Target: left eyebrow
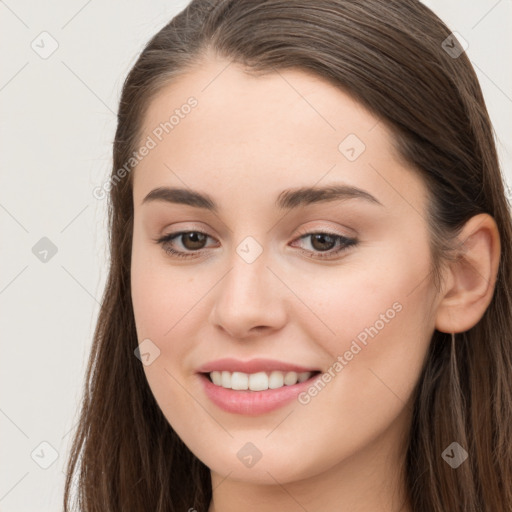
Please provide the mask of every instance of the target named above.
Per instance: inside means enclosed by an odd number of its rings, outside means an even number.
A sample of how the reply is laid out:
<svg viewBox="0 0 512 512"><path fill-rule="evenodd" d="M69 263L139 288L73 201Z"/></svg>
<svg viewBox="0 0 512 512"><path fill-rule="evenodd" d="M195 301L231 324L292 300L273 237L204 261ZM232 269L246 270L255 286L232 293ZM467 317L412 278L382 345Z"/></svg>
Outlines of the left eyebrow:
<svg viewBox="0 0 512 512"><path fill-rule="evenodd" d="M373 204L383 206L381 202L368 192L356 187L345 185L333 185L324 187L303 187L283 190L278 196L275 204L278 209L292 209L316 203L337 201L345 201L351 199L361 199ZM171 203L182 204L204 209L215 212L219 210L218 205L209 195L188 189L165 187L159 187L154 189L146 195L142 202L143 204L152 201L162 201Z"/></svg>
<svg viewBox="0 0 512 512"><path fill-rule="evenodd" d="M289 209L296 208L302 205L307 205L320 202L343 201L350 199L362 199L368 202L378 205L383 206L381 202L368 192L356 187L341 184L322 187L304 187L285 190L280 193L275 204L282 209Z"/></svg>

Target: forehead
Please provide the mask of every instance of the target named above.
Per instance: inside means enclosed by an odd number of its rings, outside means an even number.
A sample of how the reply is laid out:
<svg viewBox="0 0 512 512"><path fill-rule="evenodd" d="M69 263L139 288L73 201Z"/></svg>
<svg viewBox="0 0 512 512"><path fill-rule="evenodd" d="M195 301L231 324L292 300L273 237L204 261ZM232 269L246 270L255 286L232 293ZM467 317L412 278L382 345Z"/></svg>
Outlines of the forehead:
<svg viewBox="0 0 512 512"><path fill-rule="evenodd" d="M297 69L278 70L259 76L235 63L217 59L205 60L200 67L194 68L162 88L150 104L143 123L146 132L150 132L185 107L188 99L192 97L198 102L195 107L175 124L172 131L175 136L184 131L179 125L191 124L182 122L188 117L192 118L195 131L205 139L228 136L236 142L254 142L257 135L262 137L278 132L287 140L316 141L315 134L326 136L328 142L335 141L348 130L356 131L362 137L379 122L373 115L339 88L312 73ZM290 126L294 128L293 133L289 131Z"/></svg>
<svg viewBox="0 0 512 512"><path fill-rule="evenodd" d="M154 146L139 163L134 172L134 199L139 203L150 188L166 182L198 188L213 187L224 184L234 190L250 193L263 186L268 190L315 184L327 176L331 182L338 178L346 183L375 189L375 180L383 181L376 174L376 169L387 167L399 180L400 167L391 136L384 124L346 93L328 82L310 73L295 69L282 70L256 77L237 64L223 60L211 59L165 86L151 102L144 118L142 142L152 139ZM179 184L180 175L185 182Z"/></svg>

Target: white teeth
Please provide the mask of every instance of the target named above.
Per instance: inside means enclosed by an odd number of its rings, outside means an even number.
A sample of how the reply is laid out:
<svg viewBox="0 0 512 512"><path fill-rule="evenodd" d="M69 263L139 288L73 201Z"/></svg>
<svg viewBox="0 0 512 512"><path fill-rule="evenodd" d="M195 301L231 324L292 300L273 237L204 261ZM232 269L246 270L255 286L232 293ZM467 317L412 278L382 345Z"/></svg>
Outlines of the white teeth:
<svg viewBox="0 0 512 512"><path fill-rule="evenodd" d="M260 372L252 374L242 373L244 372L214 371L209 374L212 381L215 385L223 387L227 389L242 390L261 391L269 389L276 389L284 386L288 386L308 380L313 374L313 372L306 372L298 373L293 371L289 372L274 371L270 372Z"/></svg>
<svg viewBox="0 0 512 512"><path fill-rule="evenodd" d="M268 388L273 389L279 388L284 386L284 376L283 372L278 371L274 371L270 373L270 377L268 379Z"/></svg>
<svg viewBox="0 0 512 512"><path fill-rule="evenodd" d="M297 383L298 374L295 372L288 372L284 377L284 384L289 386Z"/></svg>
<svg viewBox="0 0 512 512"><path fill-rule="evenodd" d="M249 387L249 375L244 373L238 372L233 372L231 375L231 388L235 390L247 390Z"/></svg>
<svg viewBox="0 0 512 512"><path fill-rule="evenodd" d="M214 371L210 373L210 378L211 376L212 381L215 385L220 386L222 385L222 372L218 371Z"/></svg>
<svg viewBox="0 0 512 512"><path fill-rule="evenodd" d="M221 386L225 388L231 389L231 373L226 371L222 371L221 378Z"/></svg>
<svg viewBox="0 0 512 512"><path fill-rule="evenodd" d="M260 373L251 374L249 375L248 384L248 388L253 391L259 391L268 389L269 380L267 374L264 372L258 372Z"/></svg>

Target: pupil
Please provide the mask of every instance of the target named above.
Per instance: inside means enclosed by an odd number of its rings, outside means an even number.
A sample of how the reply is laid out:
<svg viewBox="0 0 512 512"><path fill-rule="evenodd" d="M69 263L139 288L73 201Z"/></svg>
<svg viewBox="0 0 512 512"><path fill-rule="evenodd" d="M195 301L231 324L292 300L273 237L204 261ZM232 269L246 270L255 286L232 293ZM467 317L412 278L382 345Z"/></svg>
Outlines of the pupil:
<svg viewBox="0 0 512 512"><path fill-rule="evenodd" d="M205 235L201 233L200 233L191 232L184 235L183 236L185 237L184 242L191 242L191 247L189 243L184 243L185 247L189 249L198 249L202 248L202 244L204 243Z"/></svg>
<svg viewBox="0 0 512 512"><path fill-rule="evenodd" d="M320 250L327 250L331 249L334 245L334 239L332 236L324 234L315 234L317 235L313 235L313 240L312 244L315 249ZM327 244L329 247L322 246L322 243L325 243L326 238L328 240ZM318 241L320 241L320 247L317 247L314 243Z"/></svg>

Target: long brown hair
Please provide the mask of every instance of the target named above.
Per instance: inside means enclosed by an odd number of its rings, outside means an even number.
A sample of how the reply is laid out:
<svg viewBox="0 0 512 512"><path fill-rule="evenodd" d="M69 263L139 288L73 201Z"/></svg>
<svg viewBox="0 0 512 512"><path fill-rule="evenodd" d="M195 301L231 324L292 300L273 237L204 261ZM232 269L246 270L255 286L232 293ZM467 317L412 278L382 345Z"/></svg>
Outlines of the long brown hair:
<svg viewBox="0 0 512 512"><path fill-rule="evenodd" d="M137 340L130 291L130 265L133 217L132 174L119 180L119 171L139 147L143 117L155 93L212 53L247 67L256 74L291 68L313 72L353 96L391 129L399 155L425 179L430 197L429 214L433 266L431 277L438 286L441 265L449 258L450 245L466 221L478 213L489 213L496 221L501 239L501 257L492 301L478 324L451 341L449 334L435 331L414 395L413 415L404 470L410 504L415 512L502 512L512 510L512 222L498 161L493 132L478 80L468 58L443 22L418 0L194 0L149 41L125 80L119 106L109 201L110 268L87 370L80 419L69 458L64 501L65 511L72 510L74 493L80 510L91 512L130 511L173 512L190 510L207 511L212 495L209 469L190 452L165 419L151 392L140 361L134 356ZM467 450L469 458L455 470L442 459L442 452L454 440Z"/></svg>

